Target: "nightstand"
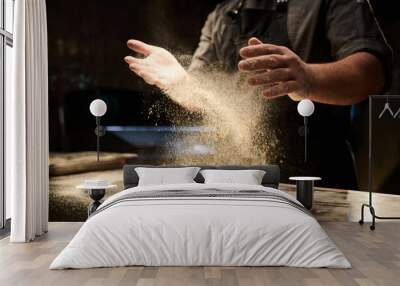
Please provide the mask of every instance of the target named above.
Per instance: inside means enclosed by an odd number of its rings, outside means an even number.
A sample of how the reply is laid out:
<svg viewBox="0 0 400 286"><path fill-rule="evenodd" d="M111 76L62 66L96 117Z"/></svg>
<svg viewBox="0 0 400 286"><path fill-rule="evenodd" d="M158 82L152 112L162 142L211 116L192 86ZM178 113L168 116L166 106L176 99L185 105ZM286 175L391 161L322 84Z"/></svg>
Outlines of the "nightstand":
<svg viewBox="0 0 400 286"><path fill-rule="evenodd" d="M296 181L296 198L299 202L303 204L304 207L310 210L312 209L313 199L313 195L314 181L317 181L322 179L319 177L290 177L289 180Z"/></svg>

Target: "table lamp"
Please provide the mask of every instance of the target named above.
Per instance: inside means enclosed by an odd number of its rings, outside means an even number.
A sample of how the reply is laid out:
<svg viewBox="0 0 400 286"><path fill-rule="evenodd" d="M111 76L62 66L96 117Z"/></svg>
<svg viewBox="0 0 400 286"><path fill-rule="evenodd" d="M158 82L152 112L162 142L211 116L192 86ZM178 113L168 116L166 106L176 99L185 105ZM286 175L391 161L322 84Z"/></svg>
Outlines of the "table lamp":
<svg viewBox="0 0 400 286"><path fill-rule="evenodd" d="M100 144L100 137L105 135L105 128L102 126L100 124L101 117L105 114L107 110L107 106L105 102L104 101L100 99L95 99L97 100L92 101L89 108L92 115L96 117L96 124L95 133L97 137L97 162L99 162Z"/></svg>
<svg viewBox="0 0 400 286"><path fill-rule="evenodd" d="M304 158L305 162L307 162L307 142L308 126L307 128L308 122L308 117L312 115L314 113L315 107L312 101L308 99L304 99L299 102L297 106L297 110L300 115L304 117L304 131L305 145L304 149L305 153L304 154L305 157Z"/></svg>

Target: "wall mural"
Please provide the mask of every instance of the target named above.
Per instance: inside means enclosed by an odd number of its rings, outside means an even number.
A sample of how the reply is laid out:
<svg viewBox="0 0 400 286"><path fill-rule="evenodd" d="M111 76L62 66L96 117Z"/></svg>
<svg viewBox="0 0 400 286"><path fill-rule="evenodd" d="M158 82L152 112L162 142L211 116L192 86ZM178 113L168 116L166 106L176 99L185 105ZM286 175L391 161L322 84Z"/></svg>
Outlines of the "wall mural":
<svg viewBox="0 0 400 286"><path fill-rule="evenodd" d="M282 183L289 183L289 176L311 175L324 178L317 184L324 187L366 191L368 180L368 101L351 105L314 103L315 107L310 114L307 104L300 108L293 97L281 96L271 100L259 95L265 91L265 86L249 85L249 73L237 72L241 48L257 44L257 39L249 43L249 37L237 37L228 30L217 35L226 41L219 43L221 53L227 59L200 68L199 58L208 56L197 50L202 28L209 14L220 1L155 0L139 3L132 1L118 1L118 5L102 1L47 1L49 56L50 152L50 221L81 221L86 219L88 205L91 201L83 184L101 180L111 187L105 193L106 197L122 189L122 166L127 163L142 164L243 164L247 165L266 164L279 164L282 170ZM393 180L400 173L399 140L390 136L394 132L390 123L380 129L376 148L386 148L393 151L393 156L378 160L375 169L377 187L373 191L396 194L400 194ZM400 22L391 10L372 0L378 18L393 50L400 48L400 40L396 35ZM263 35L258 41L272 43L289 43L283 32L267 34L260 33L260 25L250 24L253 17L247 16L243 31L237 35ZM387 101L378 117L383 121L388 117L399 118L400 106L392 101ZM388 93L400 93L400 59L395 52L394 67L394 78ZM101 114L101 126L94 131L99 120L95 109L88 110L90 105L96 99L103 100L107 112ZM308 60L317 62L332 51L327 50L310 54ZM285 16L287 1L280 1L278 12ZM185 78L187 69L191 69L190 79ZM160 72L154 77L154 66ZM99 161L96 151L99 142ZM233 16L226 21L237 21ZM280 31L284 25L273 28Z"/></svg>

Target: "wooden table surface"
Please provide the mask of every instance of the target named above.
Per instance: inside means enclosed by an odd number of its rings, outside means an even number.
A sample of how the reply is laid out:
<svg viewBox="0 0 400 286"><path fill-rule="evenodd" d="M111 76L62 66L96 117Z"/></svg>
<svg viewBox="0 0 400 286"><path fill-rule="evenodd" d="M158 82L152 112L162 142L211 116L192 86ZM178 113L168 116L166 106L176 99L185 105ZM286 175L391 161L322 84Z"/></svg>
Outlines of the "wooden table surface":
<svg viewBox="0 0 400 286"><path fill-rule="evenodd" d="M312 212L319 221L325 221L358 222L361 214L361 205L368 202L368 193L359 191L337 189L316 187L314 194L314 199ZM373 194L373 200L376 212L381 216L400 216L400 196L385 194ZM296 189L295 185L281 184L279 188L295 197L296 195L295 191ZM371 216L367 208L365 211L365 221L371 221Z"/></svg>
<svg viewBox="0 0 400 286"><path fill-rule="evenodd" d="M107 191L105 198L123 189L122 176L122 169L114 170L91 172L61 176L50 177L50 221L85 221L87 213L86 207L91 201L84 190L77 190L76 187L86 179L103 179L107 180L112 184L116 184L117 188ZM355 222L360 219L361 204L368 201L368 193L358 191L323 188L315 187L313 207L312 212L319 221L328 221ZM374 194L373 196L377 214L383 216L400 216L400 196L381 194ZM295 197L295 185L285 184L280 184L280 189ZM366 211L365 221L371 221L370 213Z"/></svg>

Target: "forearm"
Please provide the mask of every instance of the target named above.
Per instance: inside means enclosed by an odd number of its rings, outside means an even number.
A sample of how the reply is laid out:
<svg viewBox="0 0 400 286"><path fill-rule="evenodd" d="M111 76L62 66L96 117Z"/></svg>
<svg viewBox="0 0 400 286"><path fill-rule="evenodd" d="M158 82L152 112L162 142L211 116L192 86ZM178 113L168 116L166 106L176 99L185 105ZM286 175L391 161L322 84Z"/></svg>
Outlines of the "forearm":
<svg viewBox="0 0 400 286"><path fill-rule="evenodd" d="M202 80L197 77L196 75L188 73L185 79L176 84L169 86L161 90L172 100L178 104L192 112L200 112L210 104L210 100L212 97L211 92L203 87Z"/></svg>
<svg viewBox="0 0 400 286"><path fill-rule="evenodd" d="M361 52L350 56L342 60L333 63L323 64L312 64L308 65L310 69L311 83L309 96L311 100L321 103L339 105L350 105L362 101L372 94L379 94L383 89L385 80L383 66L381 62L374 56L365 52Z"/></svg>

